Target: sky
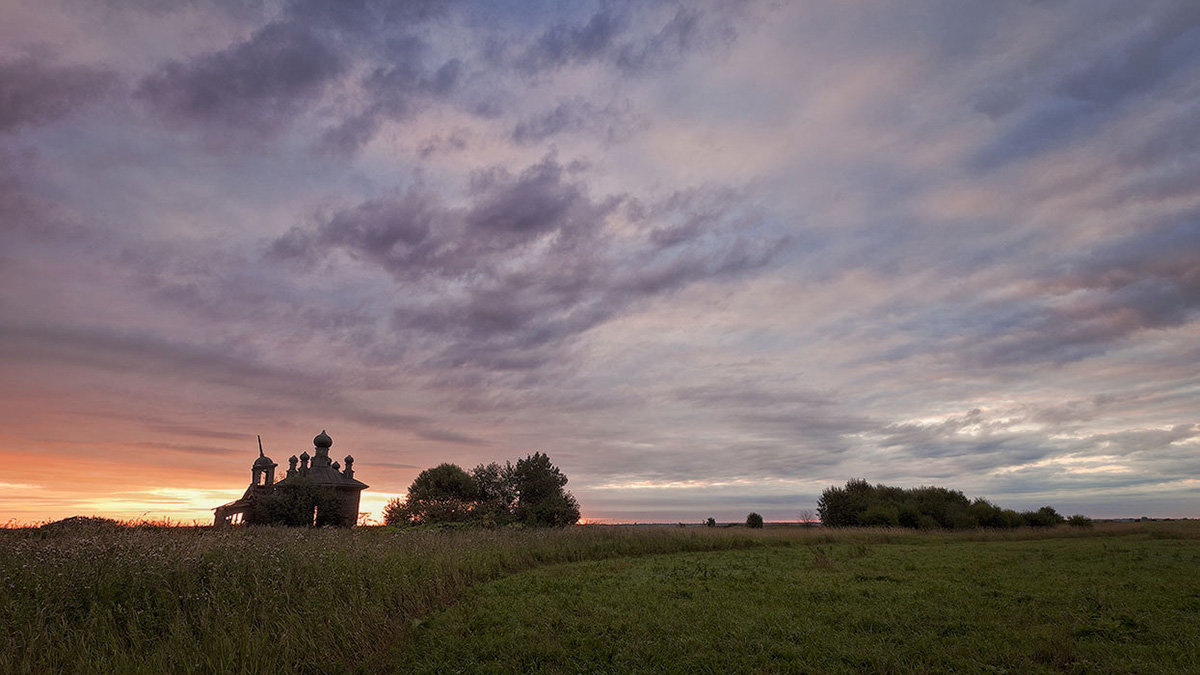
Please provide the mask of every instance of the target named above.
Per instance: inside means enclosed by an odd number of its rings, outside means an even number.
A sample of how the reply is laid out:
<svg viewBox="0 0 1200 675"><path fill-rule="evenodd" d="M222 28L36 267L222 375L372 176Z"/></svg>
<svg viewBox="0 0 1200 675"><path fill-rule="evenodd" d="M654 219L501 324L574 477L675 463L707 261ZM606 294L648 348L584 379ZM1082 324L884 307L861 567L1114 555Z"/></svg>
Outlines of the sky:
<svg viewBox="0 0 1200 675"><path fill-rule="evenodd" d="M281 466L325 429L365 483L364 508L376 514L424 469L446 461L468 467L545 452L568 477L586 520L596 522L740 521L753 510L770 520L798 520L814 510L821 490L855 477L898 486L941 485L1017 510L1042 506L1099 517L1200 517L1200 4L1189 0L658 2L496 2L5 0L0 15L0 524L40 522L77 514L209 523L212 509L244 491L258 444Z"/></svg>

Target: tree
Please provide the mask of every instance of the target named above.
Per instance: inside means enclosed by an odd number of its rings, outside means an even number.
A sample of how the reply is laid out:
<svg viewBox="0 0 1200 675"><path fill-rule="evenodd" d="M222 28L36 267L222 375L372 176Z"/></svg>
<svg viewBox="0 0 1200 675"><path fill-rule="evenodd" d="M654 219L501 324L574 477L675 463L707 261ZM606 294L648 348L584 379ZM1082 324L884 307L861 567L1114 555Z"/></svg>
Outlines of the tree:
<svg viewBox="0 0 1200 675"><path fill-rule="evenodd" d="M574 524L580 516L578 505L572 495L563 489L568 480L543 453L536 453L514 464L479 464L469 473L456 465L447 463L421 472L411 485L404 499L392 499L384 508L384 520L387 525L414 525L456 522L494 526L516 522L533 526L558 526Z"/></svg>
<svg viewBox="0 0 1200 675"><path fill-rule="evenodd" d="M443 463L433 468L422 471L410 486L407 494L408 500L457 499L464 501L473 501L477 494L477 487L471 476L459 466L451 463Z"/></svg>
<svg viewBox="0 0 1200 675"><path fill-rule="evenodd" d="M511 521L511 513L518 496L517 489L514 480L514 468L509 461L503 465L493 462L487 465L481 464L470 471L476 487L477 500L473 515L475 520L485 525L502 525Z"/></svg>
<svg viewBox="0 0 1200 675"><path fill-rule="evenodd" d="M706 527L716 527L716 523L715 518L711 517L710 517L706 519L705 524Z"/></svg>
<svg viewBox="0 0 1200 675"><path fill-rule="evenodd" d="M824 490L818 501L818 515L823 525L830 527L846 527L858 525L858 516L868 509L873 493L873 487L864 479L851 479L844 488L831 487Z"/></svg>
<svg viewBox="0 0 1200 675"><path fill-rule="evenodd" d="M746 519L746 527L751 528L764 528L764 521L762 516L755 512L751 512Z"/></svg>
<svg viewBox="0 0 1200 675"><path fill-rule="evenodd" d="M564 489L568 480L544 453L537 452L523 459L518 460L512 471L512 485L517 496L512 514L517 522L534 526L564 526L576 523L580 516L578 505L572 494Z"/></svg>
<svg viewBox="0 0 1200 675"><path fill-rule="evenodd" d="M799 520L803 527L813 527L814 514L812 510L808 509L804 509L799 512Z"/></svg>
<svg viewBox="0 0 1200 675"><path fill-rule="evenodd" d="M388 502L384 510L385 523L389 525L412 524L410 525L468 521L472 516L478 492L474 479L459 466L449 463L444 463L433 468L422 471L409 487L404 500L394 499Z"/></svg>
<svg viewBox="0 0 1200 675"><path fill-rule="evenodd" d="M883 503L876 503L871 506L858 517L859 524L863 526L873 527L894 527L899 525L899 510L895 505Z"/></svg>

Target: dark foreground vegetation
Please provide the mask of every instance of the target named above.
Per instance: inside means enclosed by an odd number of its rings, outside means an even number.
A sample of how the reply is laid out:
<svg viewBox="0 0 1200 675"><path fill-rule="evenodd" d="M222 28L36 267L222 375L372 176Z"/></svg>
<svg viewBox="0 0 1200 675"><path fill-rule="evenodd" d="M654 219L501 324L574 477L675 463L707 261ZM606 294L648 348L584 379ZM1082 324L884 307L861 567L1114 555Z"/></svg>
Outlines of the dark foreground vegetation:
<svg viewBox="0 0 1200 675"><path fill-rule="evenodd" d="M818 502L818 514L823 525L834 527L902 527L914 529L940 529L957 530L983 528L1053 527L1067 521L1052 506L1045 506L1035 511L1018 512L1011 509L1003 509L982 498L969 499L960 491L932 486L909 488L871 484L863 479L852 479L843 487L830 487L823 492ZM1084 515L1071 516L1070 525L1088 527L1092 521Z"/></svg>
<svg viewBox="0 0 1200 675"><path fill-rule="evenodd" d="M992 670L1189 671L1200 665L1200 527L1195 523L1149 523L950 533L876 529L611 527L529 528L366 528L354 529L127 527L100 521L0 531L0 672L312 672L482 670L521 672L533 667L515 655L534 655L546 672L649 670ZM476 621L488 621L486 635L475 633Z"/></svg>

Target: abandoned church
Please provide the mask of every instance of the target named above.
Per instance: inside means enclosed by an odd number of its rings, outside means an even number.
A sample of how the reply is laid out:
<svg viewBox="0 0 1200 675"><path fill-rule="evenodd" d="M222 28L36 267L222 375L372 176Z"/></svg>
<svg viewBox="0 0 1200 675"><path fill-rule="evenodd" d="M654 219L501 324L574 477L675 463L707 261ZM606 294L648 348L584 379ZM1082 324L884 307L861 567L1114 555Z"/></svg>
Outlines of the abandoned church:
<svg viewBox="0 0 1200 675"><path fill-rule="evenodd" d="M289 466L283 479L275 482L275 470L278 465L265 455L259 438L259 457L252 463L250 484L241 498L215 508L214 525L254 524L327 525L352 526L357 522L361 491L370 487L354 478L353 457L347 454L344 468L328 456L333 439L323 431L313 439L314 451L311 456L307 451L289 458Z"/></svg>

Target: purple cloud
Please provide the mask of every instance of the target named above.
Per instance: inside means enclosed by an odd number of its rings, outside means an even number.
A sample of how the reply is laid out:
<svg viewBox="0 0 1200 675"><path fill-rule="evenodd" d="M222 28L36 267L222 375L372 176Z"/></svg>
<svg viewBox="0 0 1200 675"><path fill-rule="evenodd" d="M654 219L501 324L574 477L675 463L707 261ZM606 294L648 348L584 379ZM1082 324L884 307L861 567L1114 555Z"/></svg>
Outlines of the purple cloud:
<svg viewBox="0 0 1200 675"><path fill-rule="evenodd" d="M187 61L171 61L141 81L136 94L172 123L184 125L198 123L218 128L224 133L241 131L259 135L275 133L286 126L324 92L325 86L345 70L344 58L312 29L294 22L273 22L258 30L246 41L217 52L206 54Z"/></svg>
<svg viewBox="0 0 1200 675"><path fill-rule="evenodd" d="M39 126L58 120L90 101L95 100L113 87L117 79L115 74L102 68L81 65L59 66L37 57L27 57L19 59L0 62L0 132L12 132L25 127Z"/></svg>

